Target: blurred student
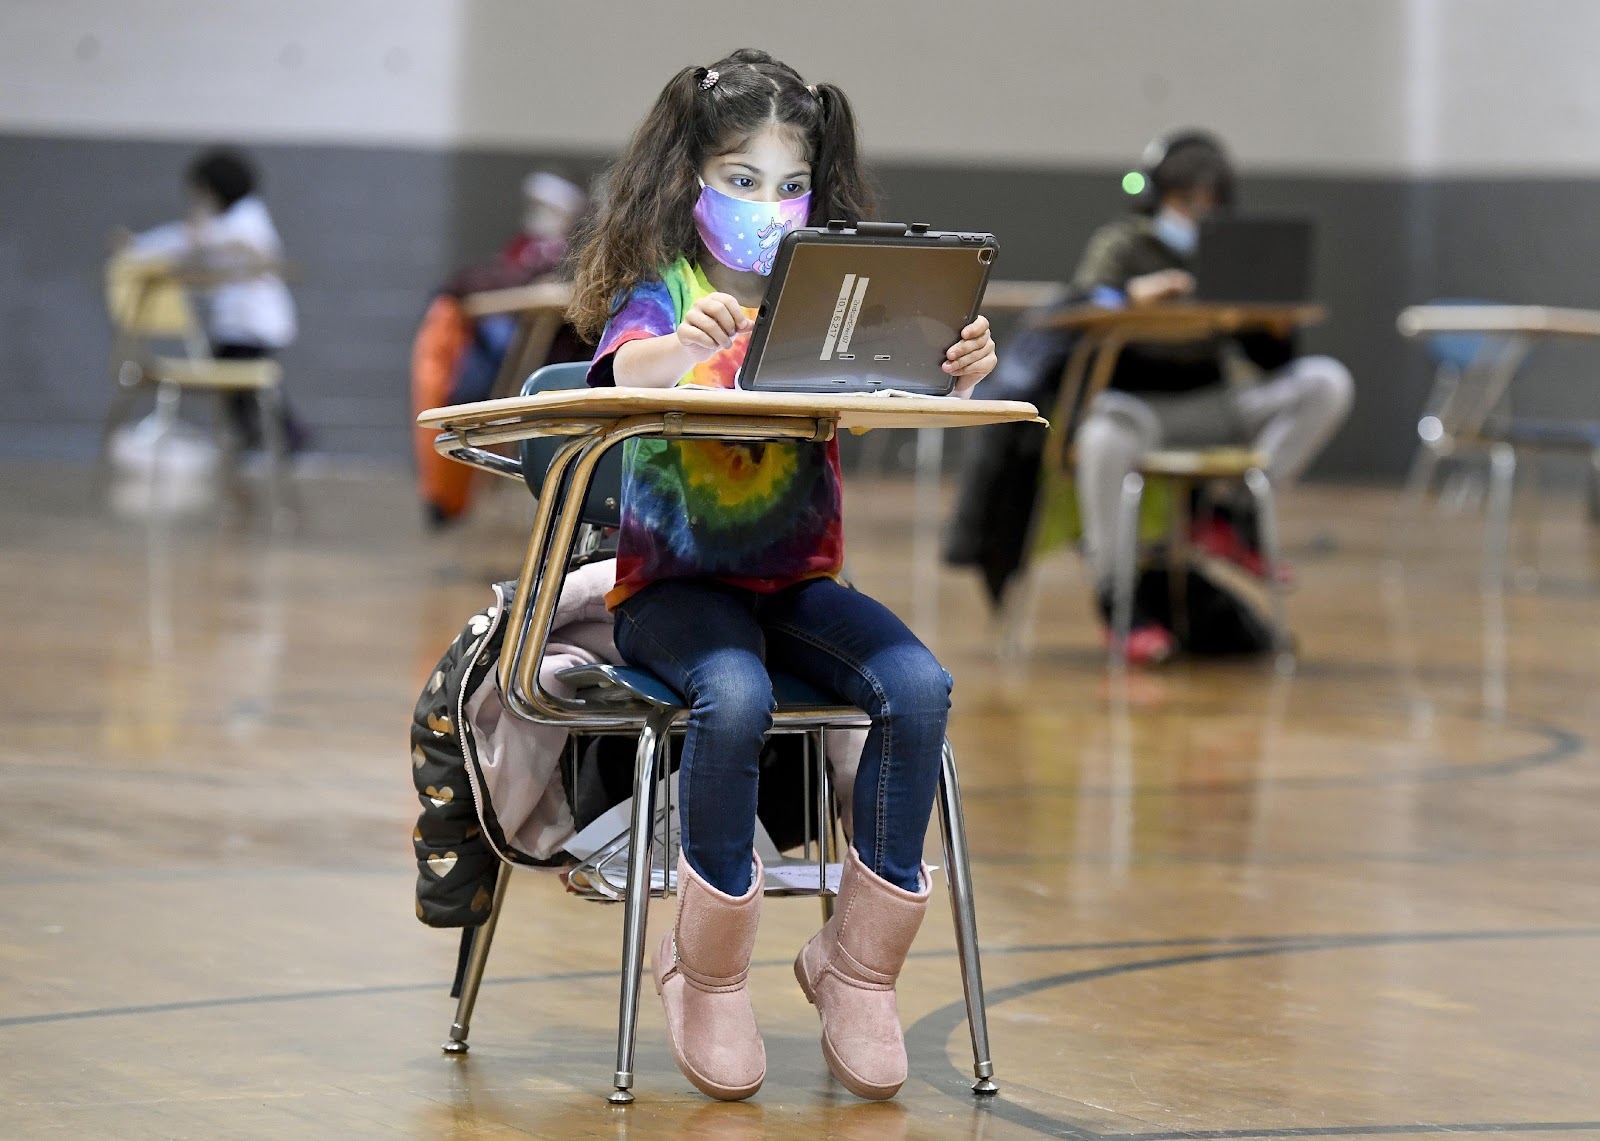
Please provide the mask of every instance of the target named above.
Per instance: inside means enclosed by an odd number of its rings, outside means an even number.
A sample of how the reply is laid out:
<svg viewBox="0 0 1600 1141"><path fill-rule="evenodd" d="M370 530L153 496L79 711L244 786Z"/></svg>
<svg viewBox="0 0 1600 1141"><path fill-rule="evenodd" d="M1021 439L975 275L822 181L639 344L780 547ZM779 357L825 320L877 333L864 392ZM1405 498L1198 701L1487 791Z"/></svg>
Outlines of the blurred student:
<svg viewBox="0 0 1600 1141"><path fill-rule="evenodd" d="M552 171L537 171L527 175L522 184L522 212L520 229L502 248L494 262L462 270L449 280L445 290L457 296L528 284L557 273L566 260L572 233L586 212L588 203L586 192L568 179Z"/></svg>
<svg viewBox="0 0 1600 1141"><path fill-rule="evenodd" d="M467 295L522 286L559 276L565 265L572 235L588 210L588 196L582 188L556 173L538 170L524 179L521 227L491 263L458 271L432 300L412 344L412 413L435 407L487 399L516 336L518 321L516 314L493 314L473 319L466 315L462 302ZM413 431L419 493L427 526L438 528L460 518L471 505L474 470L438 455L433 448L434 432L418 428ZM543 363L588 359L593 350L567 325L562 325Z"/></svg>
<svg viewBox="0 0 1600 1141"><path fill-rule="evenodd" d="M459 271L446 286L444 292L459 299L470 294L521 286L559 275L566 260L572 233L587 211L587 193L565 178L548 170L529 174L523 184L522 227L500 252L495 262ZM461 360L450 390L449 404L466 403L489 398L501 366L515 336L518 318L513 314L489 314L474 320L471 348ZM552 348L550 361L586 359L588 353L574 353L576 338L566 329Z"/></svg>
<svg viewBox="0 0 1600 1141"><path fill-rule="evenodd" d="M215 358L246 360L271 357L294 341L297 331L295 307L278 270L284 249L266 206L257 193L258 178L252 163L239 151L220 147L199 155L185 173L186 209L183 220L171 222L126 239L124 256L169 264L173 269L213 274L217 280L196 290L203 326ZM258 448L262 442L258 406L250 393L229 393L224 404L232 427L244 448ZM284 406L284 438L292 451L302 449L308 437Z"/></svg>
<svg viewBox="0 0 1600 1141"><path fill-rule="evenodd" d="M1250 444L1265 455L1273 484L1280 489L1300 477L1347 416L1354 396L1350 374L1341 363L1328 356L1297 356L1292 326L1259 333L1180 344L1130 344L1120 356L1108 389L1097 397L1075 435L1076 483L1087 553L1095 578L1097 604L1108 639L1115 535L1121 484L1143 454L1154 449ZM1204 219L1232 205L1236 175L1220 141L1204 131L1186 130L1156 140L1146 152L1146 187L1133 212L1094 233L1074 274L1074 291L1101 304L1143 306L1182 300L1195 293L1194 260ZM1263 563L1242 516L1223 508L1195 520L1193 539L1197 546L1259 574ZM1129 645L1129 660L1148 664L1170 658L1177 645L1173 632L1136 610ZM1226 358L1241 353L1261 374L1256 382L1237 384L1227 381Z"/></svg>

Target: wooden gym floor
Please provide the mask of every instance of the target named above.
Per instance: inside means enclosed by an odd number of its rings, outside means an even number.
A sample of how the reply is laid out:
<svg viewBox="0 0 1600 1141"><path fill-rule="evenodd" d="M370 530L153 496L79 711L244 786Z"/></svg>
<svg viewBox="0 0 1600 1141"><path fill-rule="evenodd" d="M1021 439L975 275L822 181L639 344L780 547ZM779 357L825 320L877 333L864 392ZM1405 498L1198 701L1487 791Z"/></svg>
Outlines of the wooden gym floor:
<svg viewBox="0 0 1600 1141"><path fill-rule="evenodd" d="M425 536L402 476L304 480L299 528L272 540L214 507L156 520L95 507L80 472L13 468L0 471L3 844L0 884L0 1136L152 1138L545 1137L1071 1137L1086 1141L1600 1132L1600 779L1596 568L1575 504L1545 506L1538 582L1496 602L1478 594L1476 517L1427 517L1403 577L1383 572L1389 494L1313 487L1287 504L1285 532L1300 579L1291 607L1302 650L1294 675L1275 679L1262 664L1180 664L1108 690L1075 559L1062 555L1045 567L1036 653L1026 665L998 663L975 581L931 566L903 484L851 487L852 560L857 579L926 629L958 681L953 732L966 787L999 1099L975 1105L947 910L936 903L901 982L913 1077L893 1104L860 1104L829 1080L788 961L818 920L812 902L770 901L752 978L771 1063L766 1088L743 1106L708 1103L672 1067L654 994L645 995L634 1107L609 1108L620 911L567 899L552 875L515 876L465 1059L442 1056L456 939L413 918L407 715L441 648L518 559L524 499L503 494L459 531Z"/></svg>

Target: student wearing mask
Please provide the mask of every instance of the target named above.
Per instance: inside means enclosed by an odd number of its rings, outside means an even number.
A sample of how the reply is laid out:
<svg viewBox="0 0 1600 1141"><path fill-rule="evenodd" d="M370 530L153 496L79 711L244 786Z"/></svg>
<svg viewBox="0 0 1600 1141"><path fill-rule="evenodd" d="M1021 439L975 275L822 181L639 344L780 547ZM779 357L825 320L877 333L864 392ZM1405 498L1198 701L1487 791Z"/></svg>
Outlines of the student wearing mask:
<svg viewBox="0 0 1600 1141"><path fill-rule="evenodd" d="M588 209L587 191L556 172L543 170L529 173L523 181L521 229L502 248L493 263L462 269L446 284L446 292L458 296L524 285L559 272L566 260L571 236Z"/></svg>
<svg viewBox="0 0 1600 1141"><path fill-rule="evenodd" d="M566 263L571 237L588 208L587 192L555 172L537 171L528 175L522 184L523 200L522 226L491 263L458 271L443 291L455 299L482 292L511 288L558 277ZM447 402L453 404L489 399L503 362L516 337L519 319L509 312L480 316L473 321L471 347L459 363ZM561 329L545 363L587 359L590 350L568 328Z"/></svg>
<svg viewBox="0 0 1600 1141"><path fill-rule="evenodd" d="M469 317L462 302L473 294L513 288L560 277L566 265L571 239L588 210L588 193L578 185L553 171L534 171L522 181L521 226L492 261L456 271L430 303L413 343L411 396L413 413L434 407L488 399L518 335L520 320L514 312ZM474 470L438 455L432 446L436 432L415 428L413 435L419 490L426 525L436 529L461 518L471 505ZM561 325L542 363L587 360L593 351L568 324Z"/></svg>
<svg viewBox="0 0 1600 1141"><path fill-rule="evenodd" d="M1091 405L1075 437L1077 491L1087 553L1095 578L1098 609L1108 637L1117 510L1122 482L1145 452L1162 448L1251 444L1268 458L1268 474L1279 489L1299 478L1348 415L1354 392L1348 369L1329 356L1297 356L1292 326L1259 333L1180 344L1131 345L1122 352L1109 387ZM1204 131L1184 130L1159 138L1147 149L1139 202L1131 213L1094 233L1074 274L1074 290L1102 304L1144 306L1184 300L1195 292L1194 263L1202 221L1233 203L1235 176L1222 142ZM1192 538L1197 546L1260 573L1260 555L1251 541L1224 511L1197 518ZM1135 611L1129 659L1145 664L1165 660L1177 649L1173 632ZM1226 380L1229 356L1247 359L1261 378L1241 385Z"/></svg>

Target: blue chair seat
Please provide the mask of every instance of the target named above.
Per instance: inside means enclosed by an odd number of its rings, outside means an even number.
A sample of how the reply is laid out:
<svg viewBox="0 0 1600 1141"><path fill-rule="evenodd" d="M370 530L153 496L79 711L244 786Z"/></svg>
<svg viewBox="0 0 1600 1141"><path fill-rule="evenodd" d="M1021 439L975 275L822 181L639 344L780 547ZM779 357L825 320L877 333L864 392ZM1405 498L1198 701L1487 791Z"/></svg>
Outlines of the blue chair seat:
<svg viewBox="0 0 1600 1141"><path fill-rule="evenodd" d="M636 667L601 665L587 665L568 668L556 675L557 679L572 686L581 700L610 704L629 704L640 702L658 708L686 708L686 703L681 696L653 673ZM833 698L805 682L788 674L774 673L772 677L775 698L780 709L837 708L846 704L841 699Z"/></svg>

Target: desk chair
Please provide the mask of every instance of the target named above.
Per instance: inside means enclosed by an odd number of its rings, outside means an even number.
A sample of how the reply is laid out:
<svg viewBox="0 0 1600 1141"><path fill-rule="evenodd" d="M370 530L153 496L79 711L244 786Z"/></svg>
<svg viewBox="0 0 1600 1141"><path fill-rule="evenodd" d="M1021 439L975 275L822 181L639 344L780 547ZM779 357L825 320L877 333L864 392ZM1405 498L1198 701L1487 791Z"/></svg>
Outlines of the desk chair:
<svg viewBox="0 0 1600 1141"><path fill-rule="evenodd" d="M620 445L583 459L584 444L544 436L523 442L519 461L462 446L449 454L525 482L540 500L532 538L510 614L500 662L501 693L509 709L527 720L561 725L576 733L637 735L631 824L626 832L585 862L590 871L625 854L627 870L616 1064L609 1101L618 1105L632 1103L633 1063L638 1007L645 952L648 898L673 891L667 874L660 890L652 888L652 851L658 831L667 839L663 871L673 868L668 743L687 713L683 698L646 670L608 665L575 667L558 675L577 689L575 701L563 701L539 687L536 670L567 563L562 528L569 523L568 496L584 495L578 517L591 531L619 526L622 477ZM975 1094L997 1093L989 1051L968 852L954 753L945 741L938 797L938 811L974 1058ZM822 867L836 852L838 827L821 741L826 730L866 727L867 717L787 675L772 677L777 704L773 732L805 735L808 766L814 760L819 890L786 893L822 895L825 919L832 904ZM458 1008L443 1050L465 1054L471 1018L512 866L508 861L499 870L488 917L473 936L459 990ZM523 395L585 386L588 363L547 365L526 381ZM580 537L577 550L594 546ZM769 881L768 892L783 891Z"/></svg>
<svg viewBox="0 0 1600 1141"><path fill-rule="evenodd" d="M1512 415L1508 390L1533 349L1533 338L1525 333L1435 332L1423 338L1434 371L1434 381L1417 424L1419 446L1408 476L1390 547L1400 554L1407 549L1425 497L1443 460L1487 455L1489 472L1482 577L1486 586L1503 585L1511 550L1511 515L1520 451L1577 454L1587 459L1587 505L1590 521L1600 523L1600 421L1538 419ZM1535 510L1528 512L1529 525L1537 528L1538 468L1530 466L1523 483L1533 499ZM1427 306L1483 306L1488 302L1438 299ZM1402 316L1402 332L1409 332Z"/></svg>
<svg viewBox="0 0 1600 1141"><path fill-rule="evenodd" d="M156 392L156 412L164 437L176 423L182 393L192 389L216 394L253 393L259 406L262 431L269 459L270 492L276 500L286 463L287 443L283 434L281 368L274 360L220 360L213 357L182 278L164 267L145 265L126 257L114 257L106 267L106 299L115 334L110 370L118 386L102 431L98 465L102 481L108 469L110 447L115 431L125 423L142 393L153 386ZM158 348L164 344L179 346L183 355L162 354ZM238 446L228 433L225 452L234 457Z"/></svg>
<svg viewBox="0 0 1600 1141"><path fill-rule="evenodd" d="M1220 480L1243 483L1255 503L1266 587L1270 595L1275 653L1284 654L1289 644L1284 585L1280 578L1275 499L1266 471L1266 457L1249 447L1215 447L1189 450L1159 449L1145 453L1123 482L1116 530L1110 658L1113 669L1125 669L1138 571L1139 522L1145 484L1148 479L1163 479L1171 486L1171 514L1167 539L1168 579L1176 634L1181 642L1185 636L1187 561L1190 495L1198 482ZM1161 324L1139 329L1118 329L1101 336L1081 336L1067 360L1043 460L1044 469L1070 475L1074 469L1074 440L1078 427L1097 396L1108 387L1121 351L1131 342L1169 341L1180 343L1204 338L1214 332L1207 320L1166 316ZM1021 621L1031 621L1031 604L1025 604ZM1014 629L1007 641L1020 645Z"/></svg>
<svg viewBox="0 0 1600 1141"><path fill-rule="evenodd" d="M514 395L523 379L546 363L563 324L572 298L572 284L564 281L540 281L533 284L470 294L462 299L462 311L471 319L502 315L515 318L516 329L493 383L490 399Z"/></svg>

